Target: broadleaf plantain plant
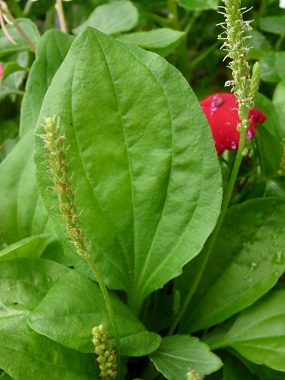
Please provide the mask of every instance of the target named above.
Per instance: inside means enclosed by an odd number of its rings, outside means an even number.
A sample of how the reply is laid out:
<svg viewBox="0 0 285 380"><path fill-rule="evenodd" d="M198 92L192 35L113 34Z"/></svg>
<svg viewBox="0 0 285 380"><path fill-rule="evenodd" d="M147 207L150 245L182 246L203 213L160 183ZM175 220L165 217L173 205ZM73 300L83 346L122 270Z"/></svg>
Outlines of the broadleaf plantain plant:
<svg viewBox="0 0 285 380"><path fill-rule="evenodd" d="M87 26L75 38L55 30L47 31L37 43L36 59L31 69L21 110L20 141L0 165L1 235L7 246L0 252L0 365L5 379L26 380L156 379L187 380L209 378L283 379L285 370L284 289L273 289L285 269L285 259L283 255L285 202L283 197L259 197L229 206L235 195L235 186L239 185L239 172L244 156L248 156L246 129L249 125L248 112L253 106L259 70L251 81L244 34L249 24L242 21L241 0L224 0L225 26L225 44L233 73L233 89L239 105L240 143L233 163L227 151L223 159L232 165L229 178L221 178L223 166L217 155L209 126L194 92L181 72L159 55ZM118 1L113 3L116 10L130 9L130 24L136 21L137 9L131 1ZM169 0L170 22L178 29L177 16L179 10L175 1ZM111 3L96 7L94 17L100 25L102 13L113 9ZM191 10L200 10L198 2L181 0L179 5ZM127 28L128 18L114 27ZM61 1L56 1L58 9L63 12ZM217 5L215 1L209 1L209 8ZM137 34L124 39L137 39Z"/></svg>

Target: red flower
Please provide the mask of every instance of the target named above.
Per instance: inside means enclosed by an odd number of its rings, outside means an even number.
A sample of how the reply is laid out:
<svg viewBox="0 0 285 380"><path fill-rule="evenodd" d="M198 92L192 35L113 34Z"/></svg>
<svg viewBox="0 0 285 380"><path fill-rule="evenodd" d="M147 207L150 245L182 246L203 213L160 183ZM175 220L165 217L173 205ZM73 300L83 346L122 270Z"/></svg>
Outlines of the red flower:
<svg viewBox="0 0 285 380"><path fill-rule="evenodd" d="M236 150L238 149L240 134L237 130L237 126L241 121L238 115L238 104L235 95L230 93L217 93L203 99L200 104L210 125L217 152L219 156L226 150ZM256 123L263 123L266 119L266 115L256 108L252 108L248 113L248 117L251 123L247 130L247 139L253 139L256 134Z"/></svg>

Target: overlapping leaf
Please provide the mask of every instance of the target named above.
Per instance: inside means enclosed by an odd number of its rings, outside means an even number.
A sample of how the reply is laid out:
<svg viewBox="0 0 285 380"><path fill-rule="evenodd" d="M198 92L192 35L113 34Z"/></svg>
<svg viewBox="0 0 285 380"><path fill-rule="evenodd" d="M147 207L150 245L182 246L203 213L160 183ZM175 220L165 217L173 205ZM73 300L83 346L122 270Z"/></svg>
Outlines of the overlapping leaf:
<svg viewBox="0 0 285 380"><path fill-rule="evenodd" d="M74 271L61 278L38 306L30 315L28 321L30 326L37 332L48 337L53 340L70 348L76 349L82 352L90 353L94 352L94 346L92 342L92 327L103 324L108 333L108 338L113 338L112 327L106 307L105 302L98 284L86 278ZM119 332L121 344L120 350L122 355L133 356L140 356L145 355L157 349L160 343L160 335L146 331L143 325L117 297L111 293L110 296L116 316Z"/></svg>

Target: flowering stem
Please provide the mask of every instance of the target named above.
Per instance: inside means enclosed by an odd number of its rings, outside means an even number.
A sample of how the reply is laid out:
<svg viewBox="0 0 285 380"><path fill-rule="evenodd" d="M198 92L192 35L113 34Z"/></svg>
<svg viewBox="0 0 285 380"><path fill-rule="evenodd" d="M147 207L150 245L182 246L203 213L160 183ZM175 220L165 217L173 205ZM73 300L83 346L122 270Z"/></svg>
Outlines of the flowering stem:
<svg viewBox="0 0 285 380"><path fill-rule="evenodd" d="M244 154L246 139L246 131L249 124L248 113L253 106L251 83L249 66L246 57L246 48L243 44L245 38L243 35L245 26L249 29L249 22L243 22L242 17L242 13L240 7L241 0L223 0L225 7L224 6L226 23L221 23L225 30L226 36L223 47L228 53L226 57L233 59L228 66L232 69L233 80L228 82L226 85L231 84L234 92L238 101L239 109L239 115L241 122L237 127L240 133L239 146L229 181L225 187L223 200L220 214L215 228L206 243L201 255L201 260L198 271L192 283L187 295L179 312L175 318L168 333L169 336L174 332L186 310L201 280L207 265L209 258L222 225L228 208L241 162Z"/></svg>
<svg viewBox="0 0 285 380"><path fill-rule="evenodd" d="M108 313L112 324L116 349L118 353L118 360L119 362L120 342L115 313L106 287L99 269L97 265L93 260L88 251L87 244L87 240L84 232L81 227L75 204L74 194L72 190L72 176L69 176L67 169L68 165L65 158L65 154L66 150L64 146L65 137L59 134L59 120L55 117L46 118L44 127L46 134L39 135L43 140L48 151L47 155L49 168L49 173L54 185L53 188L57 194L60 213L67 231L69 240L75 247L77 251L88 263L97 280L103 295Z"/></svg>

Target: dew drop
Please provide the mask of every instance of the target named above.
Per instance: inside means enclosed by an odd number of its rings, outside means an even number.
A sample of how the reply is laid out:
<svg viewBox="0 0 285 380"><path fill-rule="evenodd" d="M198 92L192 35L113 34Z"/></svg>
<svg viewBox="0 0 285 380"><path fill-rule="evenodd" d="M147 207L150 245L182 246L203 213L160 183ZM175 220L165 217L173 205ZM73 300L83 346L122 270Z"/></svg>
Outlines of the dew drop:
<svg viewBox="0 0 285 380"><path fill-rule="evenodd" d="M272 263L279 264L284 264L284 259L283 250L282 250L275 252L273 256Z"/></svg>
<svg viewBox="0 0 285 380"><path fill-rule="evenodd" d="M267 257L265 253L263 253L262 252L261 257L265 262L267 258Z"/></svg>
<svg viewBox="0 0 285 380"><path fill-rule="evenodd" d="M253 271L257 269L258 265L257 263L253 262L252 261L250 268L251 271Z"/></svg>

